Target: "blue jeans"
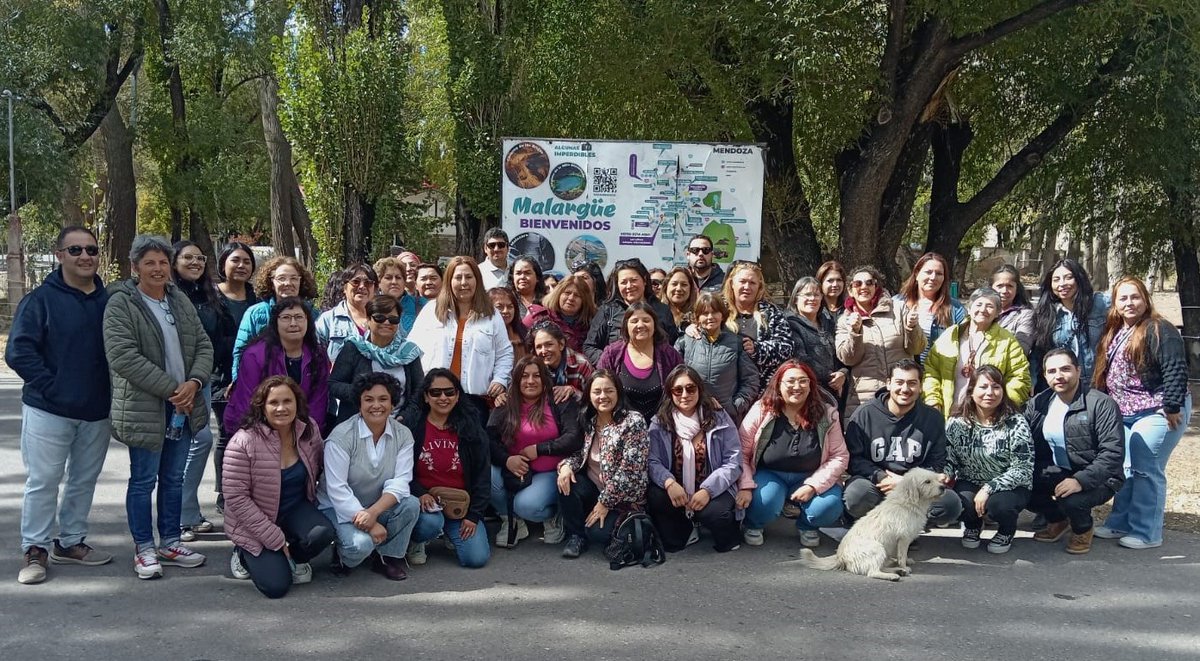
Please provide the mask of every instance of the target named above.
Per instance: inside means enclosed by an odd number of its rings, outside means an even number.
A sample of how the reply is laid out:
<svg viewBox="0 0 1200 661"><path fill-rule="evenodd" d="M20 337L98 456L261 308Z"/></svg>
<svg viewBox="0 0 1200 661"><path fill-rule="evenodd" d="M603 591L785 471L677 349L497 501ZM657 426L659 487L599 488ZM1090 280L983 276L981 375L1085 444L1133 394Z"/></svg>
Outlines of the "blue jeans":
<svg viewBox="0 0 1200 661"><path fill-rule="evenodd" d="M444 533L454 546L460 566L467 568L482 568L490 558L490 547L486 528L481 522L476 525L476 531L469 539L463 540L460 534L462 521L446 519L442 512L429 512L421 511L412 535L412 541L416 543L426 543L436 538L439 534Z"/></svg>
<svg viewBox="0 0 1200 661"><path fill-rule="evenodd" d="M198 525L203 519L198 499L198 491L213 443L211 424L206 424L203 429L195 433L190 443L184 475L181 517L181 526L188 527ZM211 416L212 406L211 387L207 385L200 390Z"/></svg>
<svg viewBox="0 0 1200 661"><path fill-rule="evenodd" d="M784 505L794 491L801 487L810 474L758 469L753 476L757 486L753 493L750 506L746 512L746 528L761 529L780 515ZM818 494L806 503L800 504L801 513L796 522L798 530L813 530L835 524L842 514L842 487L836 484L822 493Z"/></svg>
<svg viewBox="0 0 1200 661"><path fill-rule="evenodd" d="M558 495L557 484L557 473L552 472L534 473L531 484L517 493L514 499L514 512L516 516L527 521L544 522L554 517L557 512ZM491 501L498 513L504 518L508 513L507 494L504 486L500 468L492 465L492 494Z"/></svg>
<svg viewBox="0 0 1200 661"><path fill-rule="evenodd" d="M83 542L88 532L88 519L98 476L102 470L111 434L109 418L90 422L61 417L27 405L22 406L21 455L27 474L21 516L22 550L37 546L49 551L56 522L61 545L65 548ZM57 496L65 474L66 480L60 504Z"/></svg>
<svg viewBox="0 0 1200 661"><path fill-rule="evenodd" d="M1126 440L1126 482L1114 499L1112 511L1105 522L1105 527L1123 532L1149 543L1161 542L1166 501L1166 482L1165 468L1171 454L1186 430L1192 411L1192 401L1189 394L1181 410L1182 420L1175 430L1168 429L1166 418L1161 413L1151 412L1124 417Z"/></svg>
<svg viewBox="0 0 1200 661"><path fill-rule="evenodd" d="M369 557L373 551L377 551L380 555L392 558L401 558L405 556L420 509L418 500L411 495L400 499L396 504L381 514L376 520L387 529L387 536L383 542L376 545L370 534L358 529L351 523L339 523L336 512L331 508L320 511L335 525L337 536L337 548L342 563L347 567L356 567Z"/></svg>
<svg viewBox="0 0 1200 661"><path fill-rule="evenodd" d="M130 475L126 497L126 507L128 523L133 540L140 550L154 545L154 522L151 499L157 485L157 526L160 546L167 546L180 540L180 519L184 471L191 442L191 432L185 424L182 437L177 440L165 439L159 451L130 447ZM167 403L164 410L168 426L174 409Z"/></svg>

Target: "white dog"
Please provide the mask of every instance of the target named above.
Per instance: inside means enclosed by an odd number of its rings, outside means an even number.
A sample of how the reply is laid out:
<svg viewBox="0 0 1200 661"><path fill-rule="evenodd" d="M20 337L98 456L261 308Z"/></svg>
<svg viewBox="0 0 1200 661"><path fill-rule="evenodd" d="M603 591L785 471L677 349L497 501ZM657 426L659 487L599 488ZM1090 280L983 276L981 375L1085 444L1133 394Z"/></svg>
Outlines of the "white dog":
<svg viewBox="0 0 1200 661"><path fill-rule="evenodd" d="M848 572L884 580L895 581L910 574L908 555L909 545L924 531L930 506L940 498L945 489L936 473L920 468L913 468L904 474L882 503L856 522L839 544L836 555L821 559L808 549L802 549L800 562L810 568L822 570L842 569ZM895 566L887 564L895 558Z"/></svg>

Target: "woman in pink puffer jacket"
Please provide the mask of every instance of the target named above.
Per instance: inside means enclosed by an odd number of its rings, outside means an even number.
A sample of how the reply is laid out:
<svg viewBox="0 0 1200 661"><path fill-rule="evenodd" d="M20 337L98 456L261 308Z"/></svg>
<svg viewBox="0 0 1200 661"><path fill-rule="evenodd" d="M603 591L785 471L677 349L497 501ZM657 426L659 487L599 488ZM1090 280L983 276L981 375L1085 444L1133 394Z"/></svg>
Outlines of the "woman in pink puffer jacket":
<svg viewBox="0 0 1200 661"><path fill-rule="evenodd" d="M316 485L323 468L323 444L318 425L309 415L306 401L298 385L287 376L272 376L263 381L254 391L246 421L230 440L223 459L222 489L225 497L225 532L235 545L230 564L234 579L252 579L257 589L270 599L285 596L292 585L311 581L313 571L307 562L331 545L335 537L334 528L315 506Z"/></svg>

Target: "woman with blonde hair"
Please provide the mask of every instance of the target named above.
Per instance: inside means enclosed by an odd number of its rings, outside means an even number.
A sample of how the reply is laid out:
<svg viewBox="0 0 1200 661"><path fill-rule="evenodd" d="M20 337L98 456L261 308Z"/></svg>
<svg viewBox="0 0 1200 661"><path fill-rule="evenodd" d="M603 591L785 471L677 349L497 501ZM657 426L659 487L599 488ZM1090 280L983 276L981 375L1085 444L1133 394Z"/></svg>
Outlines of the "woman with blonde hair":
<svg viewBox="0 0 1200 661"><path fill-rule="evenodd" d="M752 357L761 374L773 374L779 365L793 354L793 342L785 311L768 300L765 280L760 265L751 262L737 261L732 266L722 288L722 296L730 308L730 314L725 323L726 328L741 337L745 351ZM693 326L687 330L690 337L700 337L701 331Z"/></svg>
<svg viewBox="0 0 1200 661"><path fill-rule="evenodd" d="M503 317L494 307L482 284L482 275L475 260L466 256L456 256L447 263L445 282L435 301L421 310L413 327L410 338L422 351L422 366L425 373L436 368L447 368L462 381L464 393L478 409L482 424L486 424L487 413L507 389L513 362L513 349Z"/></svg>
<svg viewBox="0 0 1200 661"><path fill-rule="evenodd" d="M1186 430L1192 411L1185 346L1178 330L1154 310L1150 294L1143 281L1127 275L1117 281L1111 292L1112 303L1096 353L1094 386L1114 398L1124 419L1126 446L1127 480L1113 502L1112 510L1104 525L1095 529L1095 536L1107 539L1117 538L1121 546L1133 549L1161 547L1167 482L1165 468L1172 452Z"/></svg>
<svg viewBox="0 0 1200 661"><path fill-rule="evenodd" d="M584 341L597 308L591 289L592 285L590 276L571 274L565 277L542 299L542 303L529 306L529 311L522 321L526 328L533 328L543 321L552 322L562 330L570 349L582 353Z"/></svg>

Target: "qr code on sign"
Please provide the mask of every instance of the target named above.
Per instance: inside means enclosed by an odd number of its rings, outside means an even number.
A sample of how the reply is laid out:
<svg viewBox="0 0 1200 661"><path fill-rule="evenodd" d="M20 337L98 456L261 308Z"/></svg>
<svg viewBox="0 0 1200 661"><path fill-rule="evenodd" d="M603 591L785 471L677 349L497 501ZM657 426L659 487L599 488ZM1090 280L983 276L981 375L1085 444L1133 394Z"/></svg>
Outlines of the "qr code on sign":
<svg viewBox="0 0 1200 661"><path fill-rule="evenodd" d="M593 194L615 194L617 190L618 172L617 168L593 168Z"/></svg>

